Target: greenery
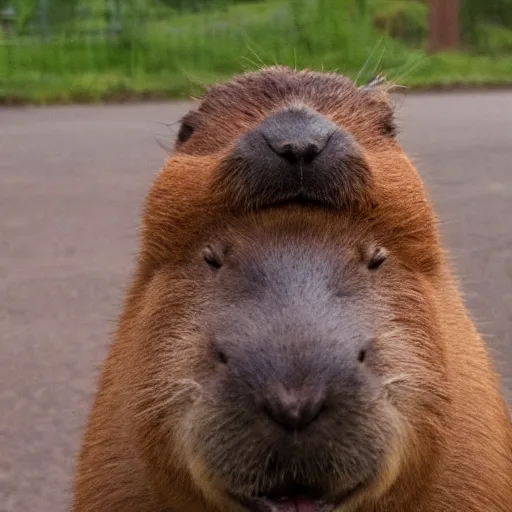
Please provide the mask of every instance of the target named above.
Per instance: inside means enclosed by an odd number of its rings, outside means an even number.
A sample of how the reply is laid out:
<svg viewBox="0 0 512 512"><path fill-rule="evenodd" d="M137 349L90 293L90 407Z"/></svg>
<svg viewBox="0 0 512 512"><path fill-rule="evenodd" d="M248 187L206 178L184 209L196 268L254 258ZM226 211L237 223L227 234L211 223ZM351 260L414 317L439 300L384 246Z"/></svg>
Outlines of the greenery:
<svg viewBox="0 0 512 512"><path fill-rule="evenodd" d="M467 47L464 53L425 58L423 51L427 34L427 7L424 0L97 0L46 0L47 10L42 17L40 0L0 0L0 9L15 4L14 35L0 35L0 101L41 103L114 99L171 97L194 94L208 83L229 77L232 73L266 64L278 63L316 69L336 69L362 81L383 70L397 84L416 87L458 84L495 84L512 83L512 31L491 6L499 6L506 15L512 14L512 0L462 0L461 24L465 27L464 40ZM474 7L479 1L482 6L481 12ZM476 22L475 12L484 13Z"/></svg>

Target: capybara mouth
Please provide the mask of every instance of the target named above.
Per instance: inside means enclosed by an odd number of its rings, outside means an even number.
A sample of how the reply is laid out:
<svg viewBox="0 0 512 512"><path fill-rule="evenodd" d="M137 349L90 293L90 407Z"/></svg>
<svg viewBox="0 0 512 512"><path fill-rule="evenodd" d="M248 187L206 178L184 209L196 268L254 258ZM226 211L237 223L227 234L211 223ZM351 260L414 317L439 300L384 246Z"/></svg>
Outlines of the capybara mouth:
<svg viewBox="0 0 512 512"><path fill-rule="evenodd" d="M361 488L361 484L356 486L345 492L336 499L326 498L321 490L299 484L294 483L289 485L277 487L268 491L258 494L256 498L246 499L241 500L248 508L249 512L332 512L338 507L345 503Z"/></svg>

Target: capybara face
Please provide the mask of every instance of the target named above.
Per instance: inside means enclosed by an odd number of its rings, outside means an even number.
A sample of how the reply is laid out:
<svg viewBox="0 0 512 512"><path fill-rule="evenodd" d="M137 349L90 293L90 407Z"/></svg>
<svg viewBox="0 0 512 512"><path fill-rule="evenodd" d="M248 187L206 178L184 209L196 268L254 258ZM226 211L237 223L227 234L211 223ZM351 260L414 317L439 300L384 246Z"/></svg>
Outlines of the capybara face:
<svg viewBox="0 0 512 512"><path fill-rule="evenodd" d="M358 88L340 76L271 68L211 89L197 111L185 116L175 151L149 194L142 231L143 245L138 278L140 296L133 296L126 314L137 363L127 394L135 421L133 427L141 457L159 474L158 486L165 486L166 473L188 475L182 485L198 489L203 500L220 510L319 512L350 510L382 498L399 480L417 472L428 473L428 454L436 454L447 403L441 384L446 374L434 296L437 282L443 279L434 218L417 175L394 138L393 110L381 90Z"/></svg>

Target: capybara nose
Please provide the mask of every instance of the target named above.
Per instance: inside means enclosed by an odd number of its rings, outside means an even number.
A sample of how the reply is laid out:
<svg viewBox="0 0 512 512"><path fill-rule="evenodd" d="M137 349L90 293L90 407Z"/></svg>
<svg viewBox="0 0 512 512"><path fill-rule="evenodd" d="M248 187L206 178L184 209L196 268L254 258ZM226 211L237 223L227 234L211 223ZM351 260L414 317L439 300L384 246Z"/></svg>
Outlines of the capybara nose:
<svg viewBox="0 0 512 512"><path fill-rule="evenodd" d="M310 163L323 151L332 135L336 130L336 126L324 117L310 110L294 108L290 108L270 114L260 125L259 130L271 150L292 164Z"/></svg>
<svg viewBox="0 0 512 512"><path fill-rule="evenodd" d="M323 388L319 386L310 388L288 389L279 383L270 388L265 400L264 409L267 414L273 421L289 431L298 431L303 429L315 421L320 415L325 403L325 394Z"/></svg>
<svg viewBox="0 0 512 512"><path fill-rule="evenodd" d="M310 202L336 208L344 208L349 204L366 203L368 190L371 190L372 175L362 149L349 132L336 124L322 114L305 105L294 104L268 114L256 127L248 130L240 136L232 150L217 170L216 186L223 194L227 194L226 201L233 206L243 203L245 207L263 207L290 201Z"/></svg>

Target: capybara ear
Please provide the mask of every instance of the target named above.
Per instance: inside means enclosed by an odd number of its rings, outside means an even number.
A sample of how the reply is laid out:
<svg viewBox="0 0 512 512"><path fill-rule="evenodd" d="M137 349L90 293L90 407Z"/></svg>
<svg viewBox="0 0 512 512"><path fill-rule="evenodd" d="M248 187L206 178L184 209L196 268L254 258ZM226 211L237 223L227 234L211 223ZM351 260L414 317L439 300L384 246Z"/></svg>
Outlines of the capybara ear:
<svg viewBox="0 0 512 512"><path fill-rule="evenodd" d="M217 166L215 157L211 156L194 157L186 154L175 153L168 159L155 180L147 196L144 207L141 230L140 266L150 272L165 263L174 264L186 261L212 225L219 225L221 206L218 199L211 191L212 176Z"/></svg>
<svg viewBox="0 0 512 512"><path fill-rule="evenodd" d="M431 276L438 276L444 258L441 248L436 216L432 208L426 191L416 170L406 156L400 151L392 149L387 151L367 152L367 158L373 175L376 206L366 219L372 227L375 237L385 246L397 254L408 267Z"/></svg>
<svg viewBox="0 0 512 512"><path fill-rule="evenodd" d="M385 75L379 73L360 87L360 89L372 95L375 100L381 103L382 107L381 116L379 123L380 129L382 134L393 138L398 134L398 129L395 117L394 106L389 93L394 90L394 84L388 81Z"/></svg>

